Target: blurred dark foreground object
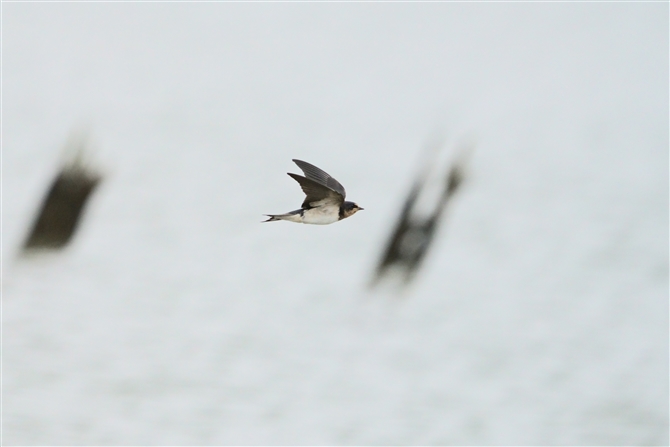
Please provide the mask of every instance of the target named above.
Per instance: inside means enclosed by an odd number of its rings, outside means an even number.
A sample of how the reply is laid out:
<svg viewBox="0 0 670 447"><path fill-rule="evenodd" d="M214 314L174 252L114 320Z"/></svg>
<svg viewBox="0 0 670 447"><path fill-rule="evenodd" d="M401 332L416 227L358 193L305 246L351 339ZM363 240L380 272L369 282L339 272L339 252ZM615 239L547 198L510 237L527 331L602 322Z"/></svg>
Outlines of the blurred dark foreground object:
<svg viewBox="0 0 670 447"><path fill-rule="evenodd" d="M425 169L416 179L405 201L396 225L387 243L369 286L373 287L393 269L402 275L402 279L405 285L411 282L420 268L431 245L441 219L451 198L458 190L463 181L465 173L464 157L460 156L442 177L443 184L437 202L427 216L420 216L416 211L416 206L420 196L425 188L428 177ZM461 155L470 155L463 151Z"/></svg>
<svg viewBox="0 0 670 447"><path fill-rule="evenodd" d="M40 210L34 222L30 233L23 246L24 250L37 249L60 249L69 242L77 228L83 210L87 201L101 179L100 175L85 168L78 160L63 167L57 175L50 188L43 202Z"/></svg>

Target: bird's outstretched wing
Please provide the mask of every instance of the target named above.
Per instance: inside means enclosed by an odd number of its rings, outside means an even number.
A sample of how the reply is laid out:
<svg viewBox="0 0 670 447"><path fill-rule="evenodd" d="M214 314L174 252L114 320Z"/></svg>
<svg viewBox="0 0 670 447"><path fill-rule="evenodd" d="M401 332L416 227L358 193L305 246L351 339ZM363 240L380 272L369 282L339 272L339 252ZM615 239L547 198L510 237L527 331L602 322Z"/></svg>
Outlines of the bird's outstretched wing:
<svg viewBox="0 0 670 447"><path fill-rule="evenodd" d="M287 174L297 181L306 195L306 197L302 205L302 208L307 209L327 205L335 205L339 207L344 201L343 195L313 180L291 173Z"/></svg>
<svg viewBox="0 0 670 447"><path fill-rule="evenodd" d="M327 173L319 168L311 164L300 160L294 159L292 160L304 173L306 178L319 184L335 192L341 196L343 201L346 196L345 188L335 179Z"/></svg>

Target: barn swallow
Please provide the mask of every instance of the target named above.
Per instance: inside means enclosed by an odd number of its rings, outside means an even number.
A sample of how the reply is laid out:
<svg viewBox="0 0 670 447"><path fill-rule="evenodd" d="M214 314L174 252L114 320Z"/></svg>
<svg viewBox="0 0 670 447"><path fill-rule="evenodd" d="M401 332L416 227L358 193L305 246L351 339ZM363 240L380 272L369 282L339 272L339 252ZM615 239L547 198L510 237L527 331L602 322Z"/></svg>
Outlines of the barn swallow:
<svg viewBox="0 0 670 447"><path fill-rule="evenodd" d="M292 159L304 173L305 177L291 173L287 174L299 183L306 197L300 209L283 214L275 215L265 215L270 218L264 222L283 220L292 222L308 224L325 225L333 223L351 216L357 212L364 209L353 202L345 201L346 193L344 188L338 181L322 170L312 164L296 159Z"/></svg>

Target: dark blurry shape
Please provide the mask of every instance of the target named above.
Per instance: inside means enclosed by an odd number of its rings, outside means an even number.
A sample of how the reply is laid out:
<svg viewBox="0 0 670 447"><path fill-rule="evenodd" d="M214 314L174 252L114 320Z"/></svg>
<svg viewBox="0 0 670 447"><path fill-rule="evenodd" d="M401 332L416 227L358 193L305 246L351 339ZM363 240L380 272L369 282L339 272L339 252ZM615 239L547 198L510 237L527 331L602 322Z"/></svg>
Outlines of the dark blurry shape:
<svg viewBox="0 0 670 447"><path fill-rule="evenodd" d="M70 241L77 228L87 201L101 179L100 175L83 166L79 158L62 167L53 182L44 200L27 239L23 245L24 250L39 249L60 249Z"/></svg>
<svg viewBox="0 0 670 447"><path fill-rule="evenodd" d="M411 282L421 266L430 247L439 224L449 201L458 190L464 179L464 158L462 155L447 171L443 176L443 184L437 202L427 216L418 216L416 210L416 205L420 196L425 188L428 177L425 170L416 179L405 201L398 220L375 271L370 286L375 286L392 268L403 273L403 280L405 284Z"/></svg>

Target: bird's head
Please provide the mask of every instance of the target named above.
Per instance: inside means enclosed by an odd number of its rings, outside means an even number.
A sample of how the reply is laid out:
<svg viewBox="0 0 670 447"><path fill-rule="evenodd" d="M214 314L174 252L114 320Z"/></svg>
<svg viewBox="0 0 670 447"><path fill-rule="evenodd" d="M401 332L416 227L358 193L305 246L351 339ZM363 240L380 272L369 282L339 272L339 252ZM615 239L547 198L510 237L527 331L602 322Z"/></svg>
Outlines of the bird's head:
<svg viewBox="0 0 670 447"><path fill-rule="evenodd" d="M365 209L361 207L360 206L353 202L344 202L342 206L341 213L341 218L343 219L351 216L360 210L361 210Z"/></svg>

